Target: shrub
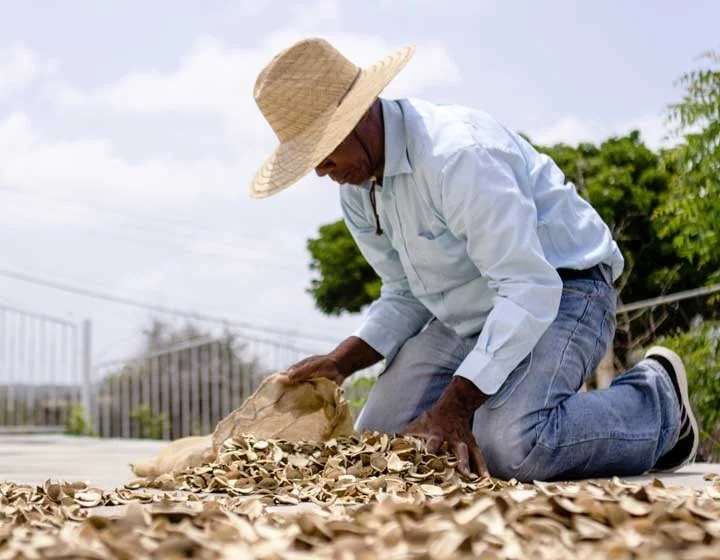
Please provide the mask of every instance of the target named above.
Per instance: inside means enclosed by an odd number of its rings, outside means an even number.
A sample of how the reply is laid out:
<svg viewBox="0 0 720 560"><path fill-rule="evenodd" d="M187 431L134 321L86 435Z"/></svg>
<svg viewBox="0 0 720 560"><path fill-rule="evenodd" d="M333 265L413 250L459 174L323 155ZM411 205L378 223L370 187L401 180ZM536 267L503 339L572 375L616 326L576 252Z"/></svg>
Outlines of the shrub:
<svg viewBox="0 0 720 560"><path fill-rule="evenodd" d="M75 404L70 407L68 417L65 426L65 432L67 435L88 436L95 436L97 435L92 428L89 421L88 421L84 407L78 404Z"/></svg>
<svg viewBox="0 0 720 560"><path fill-rule="evenodd" d="M672 349L682 357L687 370L690 396L693 408L700 424L701 436L699 459L707 461L715 461L720 459L720 321L707 322L697 321L690 330L660 339L659 343Z"/></svg>
<svg viewBox="0 0 720 560"><path fill-rule="evenodd" d="M364 405L365 405L369 393L376 381L376 376L359 376L353 379L344 387L345 396L350 406L354 418L356 418Z"/></svg>
<svg viewBox="0 0 720 560"><path fill-rule="evenodd" d="M130 418L136 425L138 429L138 437L146 439L162 439L164 430L167 420L165 414L154 414L148 405L141 405L133 409L130 414Z"/></svg>

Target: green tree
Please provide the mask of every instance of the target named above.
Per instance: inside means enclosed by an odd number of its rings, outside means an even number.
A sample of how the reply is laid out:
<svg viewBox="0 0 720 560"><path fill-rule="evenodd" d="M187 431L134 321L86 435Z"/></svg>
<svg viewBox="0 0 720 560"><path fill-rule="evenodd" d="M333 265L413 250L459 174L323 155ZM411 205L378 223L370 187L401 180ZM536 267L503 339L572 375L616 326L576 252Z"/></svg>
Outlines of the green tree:
<svg viewBox="0 0 720 560"><path fill-rule="evenodd" d="M651 215L665 199L673 174L673 169L666 165L659 155L654 153L643 144L636 130L625 136L611 138L599 145L584 144L574 147L560 144L549 148L538 146L539 150L550 155L566 175L567 179L575 184L580 195L590 202L610 228L625 258L625 269L618 286L622 301L634 301L661 294L675 288L692 285L692 269L679 258L670 243L660 241Z"/></svg>
<svg viewBox="0 0 720 560"><path fill-rule="evenodd" d="M319 272L319 278L312 279L309 291L312 294L318 308L326 314L337 315L344 311L357 312L380 295L381 281L365 260L356 245L343 221L340 220L320 227L318 237L309 240L307 246L311 256L310 269Z"/></svg>
<svg viewBox="0 0 720 560"><path fill-rule="evenodd" d="M661 224L660 233L663 238L670 240L676 251L697 269L700 275L710 280L720 281L720 165L720 54L709 52L701 58L708 66L684 74L678 82L685 90L682 100L669 107L669 120L675 126L674 133L684 139L684 143L668 154L668 158L680 171L673 182L670 194L655 214Z"/></svg>
<svg viewBox="0 0 720 560"><path fill-rule="evenodd" d="M663 234L664 223L656 216L672 196L673 188L678 176L677 163L670 152L654 153L641 142L639 133L634 131L623 137L610 138L598 146L583 143L577 147L560 145L549 148L537 147L542 151L548 153L577 187L579 193L590 202L609 226L625 258L625 270L617 285L621 302L632 302L698 286L706 280L702 271L682 255L675 244ZM687 329L692 319L698 314L712 315L708 302L700 299L619 315L615 348L618 358L616 367L621 368L626 361L627 355L657 336L679 329Z"/></svg>

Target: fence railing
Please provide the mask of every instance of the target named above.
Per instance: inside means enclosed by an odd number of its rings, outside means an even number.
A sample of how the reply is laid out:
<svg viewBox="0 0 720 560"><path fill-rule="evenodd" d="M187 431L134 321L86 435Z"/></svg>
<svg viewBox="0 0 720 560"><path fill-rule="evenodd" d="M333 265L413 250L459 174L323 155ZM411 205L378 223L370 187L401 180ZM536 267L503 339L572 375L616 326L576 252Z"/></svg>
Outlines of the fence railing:
<svg viewBox="0 0 720 560"><path fill-rule="evenodd" d="M168 439L211 432L218 421L242 403L267 374L278 371L307 356L328 349L318 347L318 341L306 341L306 347L301 348L281 334L274 338L262 338L243 332L216 338L197 338L165 348L124 359L92 365L92 327L89 321L78 323L2 304L0 308L0 429L33 429L59 431L71 426L80 433L95 433L104 437L151 437Z"/></svg>
<svg viewBox="0 0 720 560"><path fill-rule="evenodd" d="M170 439L191 435L210 433L218 421L242 403L267 374L281 370L309 355L328 351L317 341L303 340L302 347L287 339L287 333L261 338L243 331L221 337L197 338L121 360L92 365L92 331L90 321L78 323L0 303L0 429L13 428L64 429L75 413L84 416L90 431L104 437L148 437ZM620 311L652 307L687 298L705 296L720 290L720 284L625 305ZM366 393L366 383L347 387L347 399L357 402ZM380 365L363 372L367 377L378 373Z"/></svg>
<svg viewBox="0 0 720 560"><path fill-rule="evenodd" d="M210 433L220 419L239 406L255 389L263 377L275 371L281 370L308 355L311 351L280 342L243 335L218 339L210 338L197 339L136 357L97 364L93 379L93 408L89 414L96 431L101 437L148 437L168 439Z"/></svg>
<svg viewBox="0 0 720 560"><path fill-rule="evenodd" d="M64 425L73 406L83 401L82 370L79 366L81 346L81 325L62 319L2 304L0 308L0 427L43 427Z"/></svg>

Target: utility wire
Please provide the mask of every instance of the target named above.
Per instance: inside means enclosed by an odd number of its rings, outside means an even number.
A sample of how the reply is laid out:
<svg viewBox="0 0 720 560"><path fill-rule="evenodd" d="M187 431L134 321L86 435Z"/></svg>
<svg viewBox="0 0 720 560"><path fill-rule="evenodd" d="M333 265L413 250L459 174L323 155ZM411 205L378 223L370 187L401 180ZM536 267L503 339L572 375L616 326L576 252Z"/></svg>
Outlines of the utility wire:
<svg viewBox="0 0 720 560"><path fill-rule="evenodd" d="M175 225L189 229L191 233L195 233L199 230L216 235L222 232L191 220L184 219L153 216L153 217L96 204L91 201L51 195L8 186L0 186L0 193L29 198L32 198L46 202L49 200L68 206L101 212L109 213L147 225L148 219L151 219L153 223ZM258 238L251 238L243 237L242 240L252 242L257 242Z"/></svg>
<svg viewBox="0 0 720 560"><path fill-rule="evenodd" d="M246 247L224 241L210 241L209 245L227 249L229 253L195 249L177 246L178 241L198 242L198 235L191 229L170 231L166 229L154 229L151 224L158 221L155 217L142 219L142 217L88 204L67 202L56 198L61 204L89 211L99 211L108 212L124 218L142 222L141 224L122 224L122 232L131 231L142 234L150 234L156 237L150 241L155 244L174 245L173 251L193 255L216 257L228 260L264 262L263 264L286 270L297 271L296 267L288 265L287 259L283 258L283 254L288 257L297 255L289 252L279 253L276 248L269 254L252 250L248 251ZM90 227L87 229L102 231L106 236L123 241L129 241L147 246L148 239L145 235L140 239L126 235L122 235L108 228L96 228ZM4 191L25 196L34 196L30 193L22 193L6 187L0 187L0 192ZM235 238L247 244L254 245L257 241L250 238ZM218 235L222 232L202 227L204 231ZM173 235L167 238L168 233Z"/></svg>
<svg viewBox="0 0 720 560"><path fill-rule="evenodd" d="M645 308L651 307L700 296L712 294L720 291L720 284L715 284L709 286L678 292L654 298L633 302L628 304L622 305L617 309L617 313L622 313Z"/></svg>
<svg viewBox="0 0 720 560"><path fill-rule="evenodd" d="M32 275L0 267L0 275L22 281L67 292L130 306L141 308L161 313L194 320L217 323L223 325L240 327L246 329L275 335L302 338L309 340L314 340L327 343L337 344L337 339L311 333L307 334L285 329L257 325L249 322L196 312L189 310L185 310L149 303L126 297L37 277Z"/></svg>

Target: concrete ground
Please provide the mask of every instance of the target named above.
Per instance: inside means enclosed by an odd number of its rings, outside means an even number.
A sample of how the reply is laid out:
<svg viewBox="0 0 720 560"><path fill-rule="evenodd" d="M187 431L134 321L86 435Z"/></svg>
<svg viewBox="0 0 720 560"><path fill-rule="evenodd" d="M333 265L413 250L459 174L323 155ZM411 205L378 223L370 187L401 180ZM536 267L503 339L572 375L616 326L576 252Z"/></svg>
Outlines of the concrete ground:
<svg viewBox="0 0 720 560"><path fill-rule="evenodd" d="M49 434L0 434L0 479L21 483L42 483L48 478L72 481L78 480L90 482L94 486L109 490L113 489L136 477L132 473L129 464L133 461L154 455L166 442L162 441L129 439L105 439Z"/></svg>
<svg viewBox="0 0 720 560"><path fill-rule="evenodd" d="M109 491L134 478L129 466L131 462L154 455L167 442L161 441L125 439L103 439L68 436L56 434L0 434L0 481L4 480L25 483L39 484L50 478L72 481L76 480L87 481L93 485ZM720 464L697 463L674 473L628 478L629 481L649 481L657 477L669 485L680 485L701 489L708 483L702 479L706 473L720 473Z"/></svg>

